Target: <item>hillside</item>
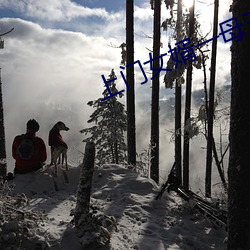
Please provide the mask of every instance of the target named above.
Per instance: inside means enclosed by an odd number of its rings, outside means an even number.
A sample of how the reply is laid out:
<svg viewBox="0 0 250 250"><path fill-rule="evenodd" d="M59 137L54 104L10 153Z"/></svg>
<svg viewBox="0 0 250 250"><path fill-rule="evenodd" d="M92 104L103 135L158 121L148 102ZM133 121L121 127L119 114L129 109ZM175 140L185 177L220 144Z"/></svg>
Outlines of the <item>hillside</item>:
<svg viewBox="0 0 250 250"><path fill-rule="evenodd" d="M175 194L165 192L160 200L155 200L159 188L147 179L142 177L137 173L117 165L105 165L96 169L94 173L91 202L100 212L115 218L116 228L112 233L109 245L103 248L111 250L135 249L148 250L190 250L227 249L223 241L227 235L223 228L214 229L211 224L190 208L188 204ZM0 234L0 249L6 250L13 249L47 249L66 250L71 249L78 250L82 249L79 241L70 222L73 217L69 215L76 203L75 191L77 187L80 167L70 167L69 176L69 184L65 184L60 171L57 180L59 191L55 192L50 170L38 173L19 176L2 187L2 194L7 192L11 196L23 193L23 197L29 197L19 209L13 209L15 204L9 204L12 210L6 208L7 203L2 202L0 206L3 211ZM26 211L21 219L20 211ZM9 197L7 202L12 203Z"/></svg>

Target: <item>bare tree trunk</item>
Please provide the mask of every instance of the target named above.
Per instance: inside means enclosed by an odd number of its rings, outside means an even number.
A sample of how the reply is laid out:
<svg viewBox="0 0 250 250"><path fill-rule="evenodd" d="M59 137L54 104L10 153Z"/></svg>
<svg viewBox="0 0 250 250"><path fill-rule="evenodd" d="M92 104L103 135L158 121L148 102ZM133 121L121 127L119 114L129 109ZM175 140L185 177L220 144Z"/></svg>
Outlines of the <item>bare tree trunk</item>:
<svg viewBox="0 0 250 250"><path fill-rule="evenodd" d="M187 128L190 122L191 101L192 85L192 75L193 69L192 62L189 62L187 70L186 81L186 90L185 111L185 128ZM189 133L187 129L184 129L183 153L183 186L187 189L189 189L189 141L190 143ZM188 37L192 40L194 33L194 24L195 20L194 15L195 4L195 0L193 0L193 4L190 8L189 13L190 11L189 28L189 35Z"/></svg>
<svg viewBox="0 0 250 250"><path fill-rule="evenodd" d="M2 87L1 74L1 70L0 73L0 176L5 177L7 173L7 167L6 152L5 135L4 118L3 102L2 95Z"/></svg>
<svg viewBox="0 0 250 250"><path fill-rule="evenodd" d="M176 170L176 174L179 180L182 181L182 155L181 131L181 92L182 94L181 88L182 88L181 84L178 83L178 80L176 80L175 95L175 156Z"/></svg>
<svg viewBox="0 0 250 250"><path fill-rule="evenodd" d="M250 30L249 19L249 15L244 16L250 8L250 0L233 0L232 7L233 17L242 25L240 29L237 28L237 24L233 20L233 27L235 31L232 35L234 38L232 42L231 51L232 55L231 62L231 75L232 79L231 94L230 134L230 152L228 173L229 185L228 208L228 250L246 250L250 249L250 166L250 109L249 100L250 86L249 82L250 72L249 55L250 57L250 38L249 34Z"/></svg>
<svg viewBox="0 0 250 250"><path fill-rule="evenodd" d="M182 87L177 78L176 82L175 91L175 154L176 172L177 176L180 181L182 181L182 155L181 150L182 152L181 141L181 103ZM181 31L182 21L182 0L178 0L177 13L177 21L176 26L177 38L177 42L181 41L182 39Z"/></svg>
<svg viewBox="0 0 250 250"><path fill-rule="evenodd" d="M213 139L213 129L214 107L214 98L215 86L216 66L217 44L217 39L212 40L212 53L211 60L210 79L209 98L208 119L208 125L207 146L206 167L205 188L205 194L207 197L211 197L211 185L212 165L212 161ZM218 33L218 16L219 4L219 0L215 0L214 3L214 14L213 33L213 37L216 37Z"/></svg>
<svg viewBox="0 0 250 250"><path fill-rule="evenodd" d="M214 138L213 139L212 150L214 157L217 168L222 182L224 188L226 192L227 190L227 185L226 181L221 165L221 163L220 163L217 151L215 143Z"/></svg>
<svg viewBox="0 0 250 250"><path fill-rule="evenodd" d="M92 183L92 178L94 170L95 150L95 146L93 142L87 142L86 145L85 149L85 153L81 170L77 192L77 201L74 216L75 224L76 228L79 228L89 220L89 211L90 199Z"/></svg>
<svg viewBox="0 0 250 250"><path fill-rule="evenodd" d="M75 224L76 234L79 238L80 244L81 242L82 249L98 249L110 242L111 234L115 226L116 222L114 217L109 216L99 213L99 217L97 212L90 211L90 196L91 196L92 180L94 170L95 150L95 146L93 142L87 142L82 166L80 173L79 183L77 191L77 200L76 207L74 213L74 220ZM91 209L94 210L92 205Z"/></svg>
<svg viewBox="0 0 250 250"><path fill-rule="evenodd" d="M118 147L117 138L114 143L114 147L115 161L116 164L119 164L119 160Z"/></svg>
<svg viewBox="0 0 250 250"><path fill-rule="evenodd" d="M119 164L119 154L118 145L117 130L119 129L119 125L118 127L116 119L117 115L117 112L115 103L113 101L112 106L112 131L113 135L112 144L113 150L112 148L112 153L114 157L113 158L113 162L111 163Z"/></svg>
<svg viewBox="0 0 250 250"><path fill-rule="evenodd" d="M128 165L136 165L136 136L135 113L135 102L134 79L134 64L126 68L126 76L128 84L130 89L127 92L127 138L128 158ZM134 0L126 0L126 44L127 54L126 52L127 57L126 59L127 65L133 63L134 63Z"/></svg>
<svg viewBox="0 0 250 250"><path fill-rule="evenodd" d="M157 183L159 183L159 78L159 74L153 78L152 83L152 92L151 115L151 169L150 167L151 172L150 177ZM153 58L156 58L160 56L160 35L161 5L161 1L157 0L154 3L154 24L153 47ZM159 69L160 67L159 60L159 59L154 59L153 64L153 69ZM157 70L152 71L153 77L157 72Z"/></svg>
<svg viewBox="0 0 250 250"><path fill-rule="evenodd" d="M223 171L221 167L221 163L218 158L218 156L214 139L214 137L213 136L212 145L212 149L214 156L216 165L224 188L226 192L227 190L227 185L225 177ZM207 82L206 72L205 59L204 54L200 49L200 51L202 55L202 61L204 77L204 85L205 103L205 107L206 117L208 113L208 98L207 87L206 80ZM205 137L207 140L207 128L206 123L207 125L207 118L208 120L207 116L204 122L205 122ZM224 156L222 156L222 162ZM225 154L226 150L224 153Z"/></svg>

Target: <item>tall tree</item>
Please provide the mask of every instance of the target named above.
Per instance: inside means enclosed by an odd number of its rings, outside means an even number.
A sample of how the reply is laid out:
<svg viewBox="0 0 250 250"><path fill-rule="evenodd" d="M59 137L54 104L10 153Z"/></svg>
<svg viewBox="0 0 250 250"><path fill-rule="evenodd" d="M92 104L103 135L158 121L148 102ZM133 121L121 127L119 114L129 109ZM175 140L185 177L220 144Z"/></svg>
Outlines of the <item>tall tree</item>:
<svg viewBox="0 0 250 250"><path fill-rule="evenodd" d="M4 118L3 102L2 95L2 87L1 72L1 68L0 71L0 176L5 177L7 173L7 168L6 153L5 136Z"/></svg>
<svg viewBox="0 0 250 250"><path fill-rule="evenodd" d="M96 109L91 115L87 123L96 123L93 127L83 129L79 132L86 134L91 134L91 136L85 139L84 138L84 142L93 142L96 144L96 148L97 152L96 157L97 163L101 165L105 163L116 163L116 164L125 162L125 155L127 150L126 145L124 141L124 134L127 128L127 116L125 110L124 105L117 100L117 95L108 98L109 94L108 88L103 91L103 97L108 99L104 99L100 98L94 101L89 101L88 105L93 107ZM117 93L116 85L114 80L116 77L114 70L112 70L109 76L108 82L111 93ZM123 97L123 93L119 92L119 98Z"/></svg>
<svg viewBox="0 0 250 250"><path fill-rule="evenodd" d="M250 161L250 109L249 100L250 86L249 82L250 74L250 66L249 62L250 50L250 35L249 14L247 13L250 8L250 0L234 0L232 4L233 22L233 27L231 53L231 76L232 80L231 93L230 135L230 152L228 174L229 185L228 206L228 250L246 250L250 249L250 213L250 169L249 165Z"/></svg>
<svg viewBox="0 0 250 250"><path fill-rule="evenodd" d="M151 160L150 175L153 180L157 183L159 182L159 75L156 70L160 68L159 58L160 54L160 30L161 24L160 26L161 16L161 0L154 0L154 20L153 43L153 58L155 58L153 61L153 69L152 76L153 74L152 87L152 92L151 115Z"/></svg>
<svg viewBox="0 0 250 250"><path fill-rule="evenodd" d="M185 66L184 63L178 64L178 67L176 67L176 60L182 60L178 53L177 58L173 59L171 55L167 63L167 69L171 69L171 71L166 71L164 78L166 88L171 88L175 85L175 152L176 174L180 181L182 181L182 162L181 141L181 97L182 93L181 89L181 85L183 82L183 78L182 76L185 70ZM170 7L170 13L171 17L164 22L163 21L163 26L166 31L168 24L172 27L175 25L174 30L175 28L175 34L176 42L180 42L183 38L183 21L182 0L178 0L177 7L177 19L175 23L173 16L173 7L175 2L172 0L164 1L168 10Z"/></svg>
<svg viewBox="0 0 250 250"><path fill-rule="evenodd" d="M182 167L181 138L181 104L182 88L180 79L176 79L175 90L175 156L176 170L177 176L182 182L182 176L181 171L182 173ZM178 42L182 40L182 31L181 33L182 27L182 0L178 0L177 9L177 20L176 24L177 42Z"/></svg>
<svg viewBox="0 0 250 250"><path fill-rule="evenodd" d="M205 188L205 193L207 197L211 197L211 185L212 165L212 161L213 139L213 129L214 107L214 97L215 87L216 67L217 45L217 39L214 39L212 42L211 66L210 71L210 79L209 96L208 117L208 123L207 146L206 167ZM213 37L217 37L218 31L218 18L219 4L219 0L215 0L214 3L214 11L213 32Z"/></svg>
<svg viewBox="0 0 250 250"><path fill-rule="evenodd" d="M190 121L191 102L192 84L192 78L193 66L191 61L188 62L186 77L186 89L185 112L185 116L184 120L185 124L185 128L190 126ZM188 129L184 129L183 153L183 185L187 190L189 187L189 144L190 138ZM189 37L192 42L193 40L194 32L195 18L194 14L195 4L195 0L193 0L193 4L192 5L189 9L189 24L188 37Z"/></svg>
<svg viewBox="0 0 250 250"><path fill-rule="evenodd" d="M126 98L127 100L127 136L128 158L128 165L136 165L136 135L135 112L135 101L134 78L134 64L133 66L134 60L134 0L126 0L126 59L127 65L132 64L128 67L126 67L126 76L129 87Z"/></svg>
<svg viewBox="0 0 250 250"><path fill-rule="evenodd" d="M1 71L1 67L0 70L0 176L6 176L7 172L7 166L6 151L5 136L4 117L3 101L2 94L2 86ZM0 34L0 49L3 49L4 47L4 40L1 39L1 37L6 35L13 31L14 29L13 27L12 29L2 34Z"/></svg>

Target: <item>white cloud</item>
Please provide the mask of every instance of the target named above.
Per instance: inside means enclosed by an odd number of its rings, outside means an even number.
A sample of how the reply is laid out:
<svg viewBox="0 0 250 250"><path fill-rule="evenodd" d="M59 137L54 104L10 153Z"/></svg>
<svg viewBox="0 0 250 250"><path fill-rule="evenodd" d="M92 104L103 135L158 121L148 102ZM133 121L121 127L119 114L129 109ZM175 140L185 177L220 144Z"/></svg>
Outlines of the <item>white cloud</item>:
<svg viewBox="0 0 250 250"><path fill-rule="evenodd" d="M152 11L149 4L146 4L141 7L137 6L134 7L134 15L135 19L137 19L141 20L141 21L150 19L151 21L153 14L153 9Z"/></svg>
<svg viewBox="0 0 250 250"><path fill-rule="evenodd" d="M68 21L74 18L81 17L85 17L96 16L106 18L110 16L106 10L102 8L95 8L93 9L79 5L69 0L49 0L45 1L29 0L23 1L11 0L3 1L0 5L1 8L8 8L20 13L21 12L24 16L31 17L37 19L42 19L48 21Z"/></svg>
<svg viewBox="0 0 250 250"><path fill-rule="evenodd" d="M0 51L1 55L1 61L3 89L3 98L4 102L7 145L9 160L11 155L10 150L13 137L17 132L24 132L26 121L33 117L38 119L41 124L41 130L40 135L46 140L49 127L58 120L62 120L68 123L72 129L73 126L71 138L75 138L74 147L77 146L77 141L81 146L82 136L77 132L82 129L93 110L89 110L86 102L100 98L104 88L104 84L100 74L108 75L113 67L120 64L120 52L108 46L108 40L102 37L87 36L83 33L43 28L37 24L19 19L7 18L3 18L0 20L2 28L6 31L8 27L14 27L14 31L4 37L5 43L5 48Z"/></svg>
<svg viewBox="0 0 250 250"><path fill-rule="evenodd" d="M198 16L198 20L200 23L203 30L203 35L206 35L209 31L212 36L213 23L214 5L214 1L202 2L201 2L196 1L196 13ZM220 23L227 20L231 18L231 14L229 11L229 7L232 2L231 0L223 0L225 1L220 1L219 6L219 14L218 19L219 23Z"/></svg>
<svg viewBox="0 0 250 250"><path fill-rule="evenodd" d="M75 4L67 0L57 1L27 1L2 0L0 4L0 8L6 7L21 12L23 17L33 17L33 22L14 18L4 18L0 19L1 30L6 31L14 26L14 31L4 37L5 41L5 49L0 51L1 61L5 115L8 156L10 160L10 150L13 137L19 132L24 132L26 121L31 118L37 118L41 125L40 135L46 140L48 130L52 124L58 120L64 120L71 129L69 134L65 134L65 138L73 141L71 147L81 145L82 137L78 132L85 124L93 110L86 105L87 101L99 98L104 89L104 84L101 78L102 73L107 76L114 67L118 80L118 90L126 89L119 73L119 67L121 59L120 50L110 47L110 42L118 46L125 41L125 12L108 13L103 9L89 9ZM148 3L135 8L135 60L140 60L142 63L149 59L147 48L152 49L152 39L144 38L143 34L152 35L153 12ZM141 72L136 68L136 102L141 99L150 101L151 95L150 80L145 85L140 85L142 78ZM229 49L219 49L224 59L220 61L223 70L222 62L228 60ZM77 18L98 16L98 21L92 22L90 18L83 22ZM199 88L203 88L202 84L203 80L201 76L195 83ZM167 39L164 33L162 37L165 46L162 51L166 50ZM224 80L229 75L223 71L219 71ZM168 90L162 89L163 94Z"/></svg>

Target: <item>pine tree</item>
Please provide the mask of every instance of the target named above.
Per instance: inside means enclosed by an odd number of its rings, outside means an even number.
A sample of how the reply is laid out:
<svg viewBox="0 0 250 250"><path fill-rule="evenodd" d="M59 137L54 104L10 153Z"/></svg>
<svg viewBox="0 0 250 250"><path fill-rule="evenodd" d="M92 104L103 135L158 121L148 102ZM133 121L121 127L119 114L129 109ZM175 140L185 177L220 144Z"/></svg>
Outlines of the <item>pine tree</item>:
<svg viewBox="0 0 250 250"><path fill-rule="evenodd" d="M90 101L86 104L96 109L91 115L87 123L95 123L95 125L89 128L85 128L80 131L81 133L90 134L92 135L82 141L86 142L94 142L96 146L96 156L97 164L101 165L105 163L115 163L117 164L125 162L127 149L126 145L124 141L124 133L127 129L127 115L123 104L117 100L118 96L121 98L123 97L123 93L119 93L118 95L115 95L102 101L103 98L100 98L94 101ZM116 76L114 70L112 69L108 79L107 79L111 93L117 93L116 85L115 81L108 82L116 77ZM110 96L107 87L102 94L104 98Z"/></svg>
<svg viewBox="0 0 250 250"><path fill-rule="evenodd" d="M192 83L192 68L201 69L203 64L202 63L204 58L204 52L200 47L194 50L196 57L194 61L189 60L186 64L183 62L177 65L175 60L173 60L172 55L168 60L166 69L172 69L166 72L164 79L166 88L173 88L175 84L175 152L176 174L178 178L183 184L185 188L189 189L189 140L193 137L189 130L193 117L190 117L191 105ZM186 1L180 0L176 1L170 0L166 0L165 2L167 9L170 9L170 17L165 20L162 24L164 30L167 31L169 28L174 30L173 36L170 36L169 41L170 46L173 38L178 42L180 42L187 38L189 38L192 44L199 44L205 40L205 38L201 37L200 26L194 14L194 6L195 0L193 0L193 5L190 9L190 13L188 14L183 13L183 3ZM181 85L185 83L183 76L187 68L186 81L186 96L184 112L182 110L182 87ZM182 169L182 132L184 132L183 143L183 172ZM182 112L185 113L184 123L184 129L182 129ZM182 61L180 54L176 55L178 60ZM174 8L175 4L177 4L177 10L175 13Z"/></svg>

